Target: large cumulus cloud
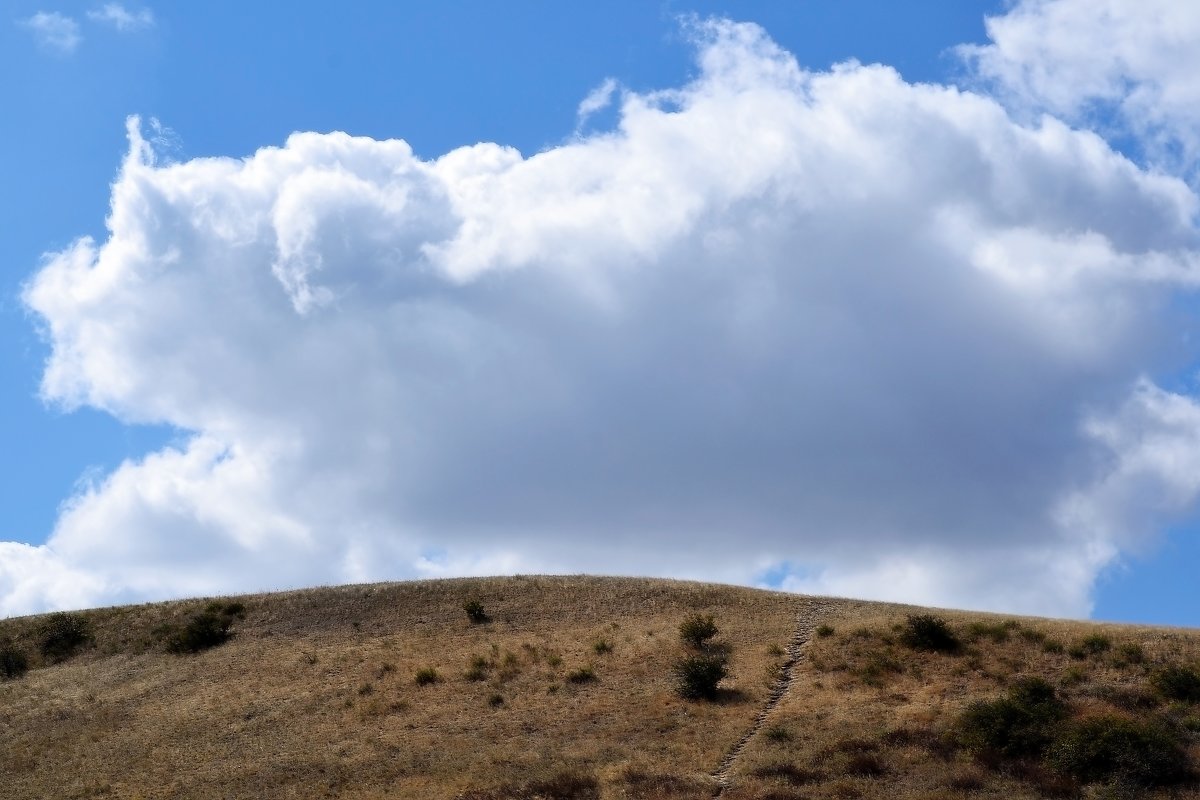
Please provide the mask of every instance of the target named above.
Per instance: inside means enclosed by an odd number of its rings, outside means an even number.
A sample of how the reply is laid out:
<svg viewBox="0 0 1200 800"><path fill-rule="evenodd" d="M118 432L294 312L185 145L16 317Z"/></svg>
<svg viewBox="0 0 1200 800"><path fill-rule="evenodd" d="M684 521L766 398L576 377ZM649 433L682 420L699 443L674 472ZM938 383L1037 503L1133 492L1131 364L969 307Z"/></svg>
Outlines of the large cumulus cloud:
<svg viewBox="0 0 1200 800"><path fill-rule="evenodd" d="M127 421L170 423L186 433L179 444L125 465L71 499L46 545L19 551L27 570L0 571L0 611L373 578L523 571L624 572L751 582L769 570L791 588L955 605L1084 615L1098 570L1191 505L1197 489L1188 457L1200 414L1193 397L1155 385L1196 356L1182 299L1200 278L1195 196L1183 181L1135 166L1096 135L1048 118L1020 125L997 100L950 87L907 84L889 67L845 64L826 72L804 71L753 24L696 23L698 77L681 88L648 94L621 92L619 126L530 156L484 143L421 161L404 142L305 132L247 157L160 163L131 120L129 154L114 185L108 238L50 255L24 293L53 346L42 389L56 403L98 406Z"/></svg>

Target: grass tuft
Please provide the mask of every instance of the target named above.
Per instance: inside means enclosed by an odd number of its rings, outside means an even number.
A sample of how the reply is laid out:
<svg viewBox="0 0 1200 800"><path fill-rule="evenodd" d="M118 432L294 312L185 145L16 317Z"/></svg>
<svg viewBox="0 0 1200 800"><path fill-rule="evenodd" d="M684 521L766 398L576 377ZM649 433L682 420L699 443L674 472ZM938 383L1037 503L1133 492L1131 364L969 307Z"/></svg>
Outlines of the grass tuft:
<svg viewBox="0 0 1200 800"><path fill-rule="evenodd" d="M431 667L426 667L418 670L415 675L414 682L419 686L425 686L434 684L441 681L441 676L435 668Z"/></svg>

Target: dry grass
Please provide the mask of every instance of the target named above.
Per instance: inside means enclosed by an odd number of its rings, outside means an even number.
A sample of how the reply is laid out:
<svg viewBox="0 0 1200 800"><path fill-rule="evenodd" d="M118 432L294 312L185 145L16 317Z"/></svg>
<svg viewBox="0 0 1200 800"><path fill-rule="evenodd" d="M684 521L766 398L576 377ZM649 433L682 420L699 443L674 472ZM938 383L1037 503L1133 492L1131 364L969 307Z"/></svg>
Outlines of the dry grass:
<svg viewBox="0 0 1200 800"><path fill-rule="evenodd" d="M575 785L580 797L630 797L696 797L712 791L708 773L751 722L770 689L764 677L796 625L797 598L778 593L668 581L582 578L515 578L438 581L323 589L239 598L247 609L230 642L191 656L165 652L169 634L206 608L205 600L86 611L93 642L61 665L46 665L37 654L37 617L0 621L0 639L9 636L31 654L31 670L21 679L0 683L0 797L354 797L518 797ZM713 614L731 651L729 686L716 703L684 702L672 690L671 665L681 653L678 624L692 613ZM492 621L473 625L462 607L471 597L481 602ZM594 679L574 682L569 677L589 668ZM440 679L417 683L422 670L433 670Z"/></svg>
<svg viewBox="0 0 1200 800"><path fill-rule="evenodd" d="M1200 738L1185 728L1200 729L1200 708L1167 701L1153 691L1153 674L1167 663L1200 664L1200 635L1194 631L939 612L963 644L956 653L924 652L903 645L906 616L921 609L846 601L824 618L825 635L813 637L795 671L791 690L772 716L768 735L754 738L738 763L736 789L724 795L732 800L794 796L808 798L901 798L1200 797L1194 784L1156 790L1110 786L1080 786L1036 762L996 762L969 753L957 742L955 723L971 701L997 699L1020 678L1041 677L1050 682L1078 714L1164 715L1184 728L1193 763L1200 763Z"/></svg>
<svg viewBox="0 0 1200 800"><path fill-rule="evenodd" d="M45 618L0 619L0 639L28 655L30 672L0 685L0 798L142 798L292 797L610 800L677 800L712 796L714 770L763 708L807 599L741 588L638 579L520 577L343 587L240 598L246 615L232 620L230 641L195 654L168 653L174 635L211 604L199 600L83 612L90 638L81 651L55 665L37 647ZM1200 663L1200 638L1196 632L940 612L963 644L955 653L916 651L902 642L908 607L832 600L822 605L789 690L735 762L727 800L794 800L804 798L1118 797L1120 787L1080 787L1040 764L988 761L954 743L955 722L972 700L998 698L1021 677L1043 676L1082 714L1160 715L1186 730L1193 760L1199 763L1200 704L1162 698L1162 666ZM716 703L684 701L673 690L671 668L684 651L678 626L695 614L712 615L721 632L715 645L728 649L730 675ZM1194 785L1124 796L1200 797ZM489 621L472 623L463 607L471 599L482 605ZM1173 685L1184 696L1189 685L1176 674Z"/></svg>

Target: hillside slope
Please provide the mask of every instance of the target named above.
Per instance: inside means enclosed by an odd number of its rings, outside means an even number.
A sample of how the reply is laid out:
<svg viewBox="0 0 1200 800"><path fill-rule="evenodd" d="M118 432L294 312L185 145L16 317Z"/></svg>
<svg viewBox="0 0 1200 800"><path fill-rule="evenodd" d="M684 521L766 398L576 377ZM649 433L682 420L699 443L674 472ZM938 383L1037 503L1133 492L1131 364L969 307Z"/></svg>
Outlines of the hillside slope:
<svg viewBox="0 0 1200 800"><path fill-rule="evenodd" d="M184 601L1 621L0 683L0 798L146 798L303 797L383 798L692 798L942 797L1141 796L1200 797L1190 771L1200 759L1200 638L1196 632L942 612L933 620L921 609L674 581L581 577L517 577L349 586L236 598ZM685 700L677 694L673 666L694 650L680 642L679 623L695 614L712 615L721 632L707 652L727 657L728 674L714 700ZM472 622L463 608L477 600L488 619ZM226 624L233 637L207 649Z"/></svg>

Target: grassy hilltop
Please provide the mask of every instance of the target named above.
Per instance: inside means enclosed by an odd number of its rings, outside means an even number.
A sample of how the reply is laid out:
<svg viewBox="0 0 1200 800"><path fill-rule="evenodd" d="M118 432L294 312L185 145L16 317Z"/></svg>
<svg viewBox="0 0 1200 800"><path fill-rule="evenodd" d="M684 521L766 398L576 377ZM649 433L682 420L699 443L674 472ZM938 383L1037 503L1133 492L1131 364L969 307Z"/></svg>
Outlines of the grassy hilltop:
<svg viewBox="0 0 1200 800"><path fill-rule="evenodd" d="M0 620L0 798L421 798L587 800L874 798L1200 797L1200 632L1006 617L658 580L574 577L515 577L352 586L230 598L183 601ZM714 695L681 697L681 665L688 659L725 671ZM680 625L711 615L719 633L683 642Z"/></svg>

